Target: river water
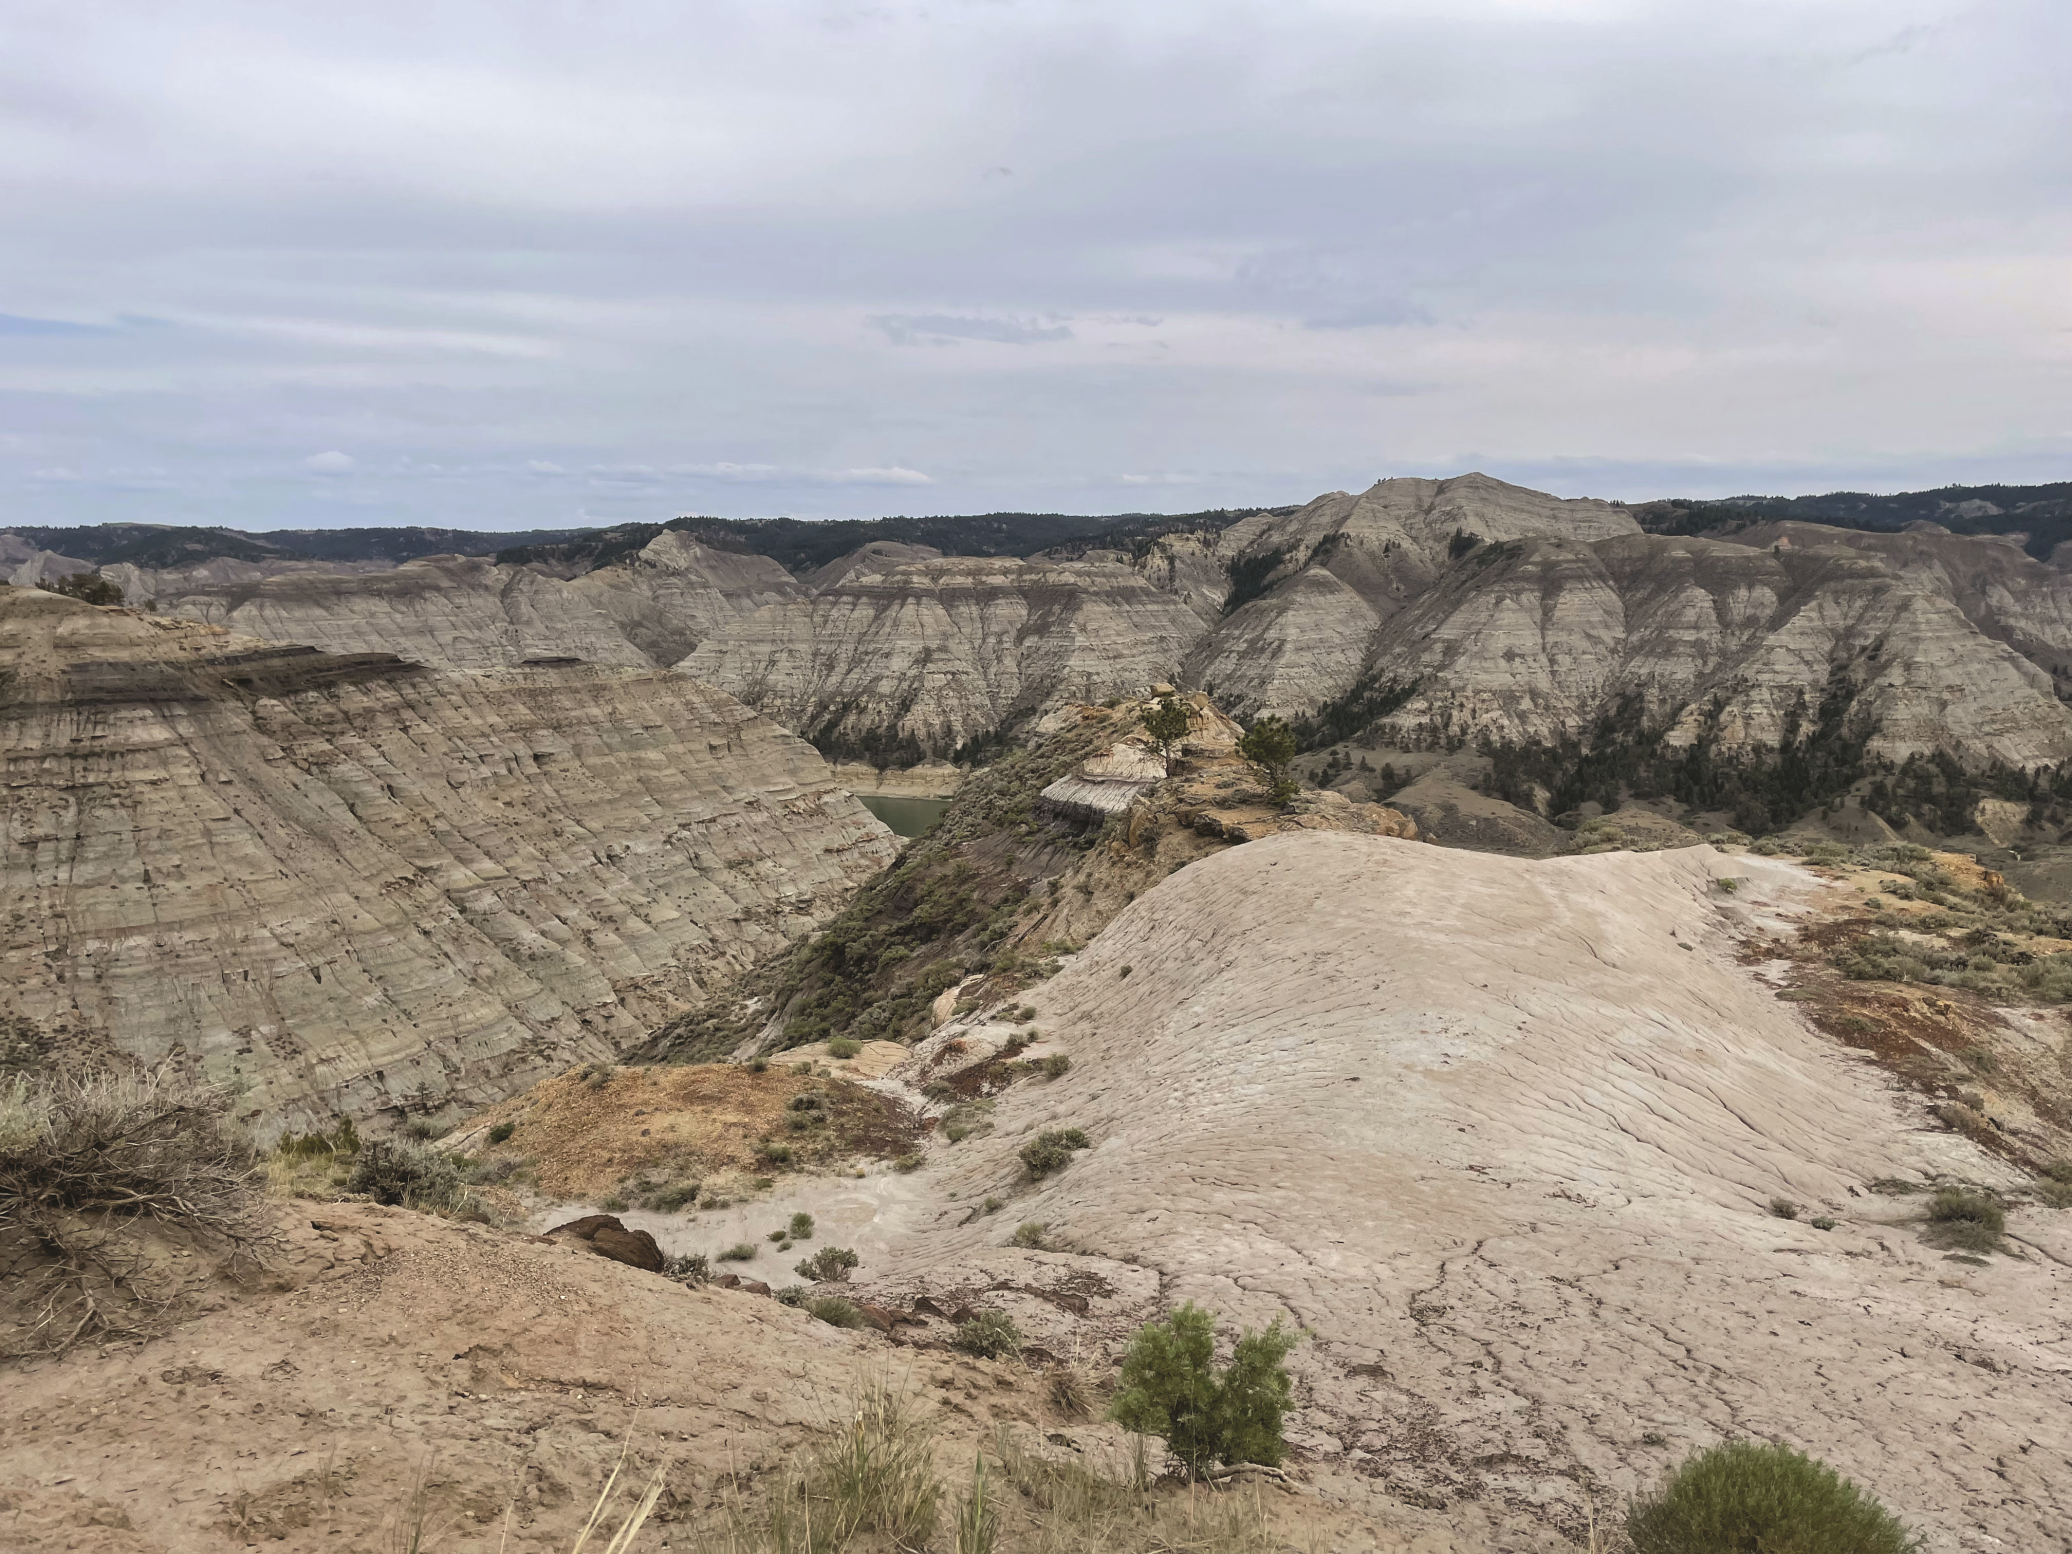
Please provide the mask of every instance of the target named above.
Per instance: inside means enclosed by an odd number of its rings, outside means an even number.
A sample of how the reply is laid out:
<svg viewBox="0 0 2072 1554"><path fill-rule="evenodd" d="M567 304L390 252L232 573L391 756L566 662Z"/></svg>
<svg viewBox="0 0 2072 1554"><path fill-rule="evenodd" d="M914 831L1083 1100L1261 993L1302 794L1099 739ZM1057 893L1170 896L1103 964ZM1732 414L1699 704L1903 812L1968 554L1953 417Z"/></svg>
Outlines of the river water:
<svg viewBox="0 0 2072 1554"><path fill-rule="evenodd" d="M936 822L948 807L950 800L889 794L856 793L858 800L897 835L903 838L915 838Z"/></svg>

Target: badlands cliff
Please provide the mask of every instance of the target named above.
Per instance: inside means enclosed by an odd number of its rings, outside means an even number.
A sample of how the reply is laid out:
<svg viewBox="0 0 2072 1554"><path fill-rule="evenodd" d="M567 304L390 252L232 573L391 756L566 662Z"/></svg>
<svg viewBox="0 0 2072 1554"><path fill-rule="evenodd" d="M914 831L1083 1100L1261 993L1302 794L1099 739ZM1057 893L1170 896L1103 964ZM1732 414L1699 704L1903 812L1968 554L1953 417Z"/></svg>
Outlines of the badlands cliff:
<svg viewBox="0 0 2072 1554"><path fill-rule="evenodd" d="M8 829L0 859L0 998L15 1062L70 1059L176 1065L246 1091L241 1110L271 1126L352 1113L487 1102L583 1056L608 1056L762 953L817 926L893 854L891 835L840 788L814 750L715 689L656 669L566 666L470 673L428 670L389 656L287 649L193 622L93 607L33 589L0 589L0 770L8 789Z"/></svg>
<svg viewBox="0 0 2072 1554"><path fill-rule="evenodd" d="M456 1549L562 1549L623 1435L637 1429L634 1463L667 1466L667 1521L721 1526L728 1506L768 1491L810 1433L853 1419L852 1377L894 1375L962 1468L1001 1437L1084 1464L1125 1461L1112 1426L1058 1408L1047 1380L1068 1361L1104 1396L1130 1332L1189 1298L1254 1327L1279 1315L1298 1323L1289 1487L1266 1487L1291 1544L1389 1554L1563 1554L1690 1451L1726 1439L1782 1440L1826 1460L1891 1506L1941 1554L2053 1549L2072 1520L2070 1212L2044 1207L2026 1174L1941 1125L1883 1067L1819 1034L1770 979L1798 929L1841 889L1791 864L1700 849L1529 862L1308 830L1214 852L1146 891L1042 986L953 1015L874 1086L938 1120L924 1161L783 1173L710 1210L627 1214L671 1252L712 1254L803 1211L862 1264L845 1287L883 1330L837 1331L746 1286L688 1290L569 1245L359 1205L308 1205L268 1287L213 1291L216 1308L141 1353L80 1354L22 1375L0 1471L22 1488L0 1503L30 1533L92 1527L112 1554L215 1548L228 1532L309 1547L356 1537L370 1545L434 1452L430 1492ZM674 1112L670 1071L624 1070L600 1091L563 1081L592 1113L608 1107L616 1170L667 1157L678 1129L739 1121ZM2005 1196L2008 1235L1985 1255L1949 1252L1921 1211L1929 1184L1962 1182ZM970 1304L1006 1312L1032 1343L1022 1364L957 1356L948 1317ZM599 1150L552 1136L554 1109L539 1099L497 1109L518 1131L493 1147L475 1125L454 1137L472 1151ZM1043 1128L1087 1133L1070 1165L1032 1182L1016 1153ZM2030 1025L2015 1038L2062 1054L2062 1022ZM984 1119L960 1132L940 1125L954 1107Z"/></svg>
<svg viewBox="0 0 2072 1554"><path fill-rule="evenodd" d="M335 653L386 651L435 667L482 669L555 659L679 669L728 691L841 759L905 767L1020 730L1066 703L1129 694L1162 679L1205 690L1244 718L1271 713L1318 724L1322 743L1358 731L1395 746L1573 739L1628 702L1678 744L1713 725L1722 750L1775 747L1792 718L1838 685L1882 758L1944 750L1967 762L2029 766L2072 758L2072 574L2026 555L2017 536L1953 534L1930 523L1882 534L1797 522L1723 525L1717 538L1643 532L1634 510L1602 501L1560 499L1473 473L1446 480L1386 479L1363 493L1330 492L1299 509L1217 516L1198 529L1149 531L1127 544L1091 535L1035 557L939 555L925 545L879 540L793 575L774 559L664 529L646 543L532 548L525 563L429 556L391 568L216 560L180 571L108 567L133 603ZM4 558L20 581L70 566L11 537Z"/></svg>

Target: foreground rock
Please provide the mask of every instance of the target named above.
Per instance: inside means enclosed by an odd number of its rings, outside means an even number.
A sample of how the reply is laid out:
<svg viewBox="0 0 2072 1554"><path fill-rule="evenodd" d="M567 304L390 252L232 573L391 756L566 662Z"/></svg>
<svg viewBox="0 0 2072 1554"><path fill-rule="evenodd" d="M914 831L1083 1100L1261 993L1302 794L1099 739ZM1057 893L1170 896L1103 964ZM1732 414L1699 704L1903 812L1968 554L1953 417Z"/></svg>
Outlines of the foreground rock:
<svg viewBox="0 0 2072 1554"><path fill-rule="evenodd" d="M761 954L817 926L893 854L891 835L838 787L814 751L719 692L665 671L571 667L464 674L432 672L383 655L338 656L276 647L208 627L13 588L0 591L0 774L10 787L1 892L6 919L0 1013L20 1018L11 1061L173 1061L214 1081L242 1087L250 1116L302 1126L340 1112L490 1103L578 1058L606 1056Z"/></svg>

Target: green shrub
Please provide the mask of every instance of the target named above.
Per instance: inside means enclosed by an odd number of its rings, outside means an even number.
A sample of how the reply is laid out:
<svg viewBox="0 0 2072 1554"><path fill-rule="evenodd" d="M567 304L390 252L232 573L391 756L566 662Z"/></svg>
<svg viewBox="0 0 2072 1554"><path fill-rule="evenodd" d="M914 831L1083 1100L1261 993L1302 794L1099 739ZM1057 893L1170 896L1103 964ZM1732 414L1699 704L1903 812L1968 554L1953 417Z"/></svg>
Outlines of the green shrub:
<svg viewBox="0 0 2072 1554"><path fill-rule="evenodd" d="M811 1214L802 1211L792 1214L787 1232L792 1240L811 1240L815 1230L815 1219Z"/></svg>
<svg viewBox="0 0 2072 1554"><path fill-rule="evenodd" d="M753 1260L758 1254L759 1248L756 1244L743 1242L728 1248L717 1254L720 1261L744 1261Z"/></svg>
<svg viewBox="0 0 2072 1554"><path fill-rule="evenodd" d="M827 1051L831 1058L846 1060L855 1058L861 1052L861 1043L855 1039L844 1037L838 1037L828 1040Z"/></svg>
<svg viewBox="0 0 2072 1554"><path fill-rule="evenodd" d="M1637 1500L1627 1514L1625 1529L1635 1554L1905 1554L1920 1549L1921 1541L1877 1502L1823 1464L1786 1446L1731 1442L1690 1457L1655 1494Z"/></svg>
<svg viewBox="0 0 2072 1554"><path fill-rule="evenodd" d="M800 1285L788 1285L775 1290L773 1297L779 1304L802 1309L808 1296L807 1287Z"/></svg>
<svg viewBox="0 0 2072 1554"><path fill-rule="evenodd" d="M444 1154L400 1139L370 1142L362 1147L347 1183L348 1192L365 1193L384 1205L400 1205L433 1213L459 1215L478 1208L471 1194L467 1192L455 1162Z"/></svg>
<svg viewBox="0 0 2072 1554"><path fill-rule="evenodd" d="M419 1117L406 1120L400 1131L407 1137L418 1142L430 1142L439 1139L451 1130L451 1125L428 1117Z"/></svg>
<svg viewBox="0 0 2072 1554"><path fill-rule="evenodd" d="M1767 1211L1771 1216L1794 1221L1800 1212L1800 1206L1794 1201L1781 1197L1772 1197L1767 1206Z"/></svg>
<svg viewBox="0 0 2072 1554"><path fill-rule="evenodd" d="M1244 1332L1235 1347L1230 1364L1219 1374L1213 1369L1215 1314L1187 1302L1167 1322L1145 1324L1133 1338L1125 1357L1110 1417L1131 1431L1163 1437L1172 1452L1195 1477L1219 1463L1277 1465L1283 1457L1282 1420L1291 1400L1291 1385L1283 1363L1300 1338L1277 1319L1263 1332Z"/></svg>
<svg viewBox="0 0 2072 1554"><path fill-rule="evenodd" d="M759 1148L760 1156L776 1165L790 1164L794 1157L794 1152L790 1145L766 1140Z"/></svg>
<svg viewBox="0 0 2072 1554"><path fill-rule="evenodd" d="M859 1263L858 1255L851 1249L827 1246L818 1249L809 1257L796 1264L795 1270L801 1277L820 1282L846 1282L850 1273Z"/></svg>
<svg viewBox="0 0 2072 1554"><path fill-rule="evenodd" d="M1935 1224L1937 1240L1942 1244L1970 1251L1990 1251L1998 1246L2005 1229L2005 1212L2002 1206L1984 1194L1960 1188L1943 1188L1935 1193L1928 1207L1928 1217Z"/></svg>
<svg viewBox="0 0 2072 1554"><path fill-rule="evenodd" d="M982 1203L982 1212L988 1215L996 1213L1004 1206L1004 1201L996 1196L988 1196Z"/></svg>
<svg viewBox="0 0 2072 1554"><path fill-rule="evenodd" d="M599 1204L599 1208L606 1213L611 1214L624 1213L629 1207L629 1201L620 1194L614 1193L603 1198Z"/></svg>
<svg viewBox="0 0 2072 1554"><path fill-rule="evenodd" d="M1040 1069L1047 1078L1054 1079L1061 1077L1071 1069L1071 1059L1067 1054L1054 1053L1045 1056L1040 1062Z"/></svg>
<svg viewBox="0 0 2072 1554"><path fill-rule="evenodd" d="M1024 1341L1017 1327L1005 1313L994 1309L987 1309L976 1313L959 1323L951 1340L953 1346L961 1351L982 1358L1016 1357L1020 1355Z"/></svg>
<svg viewBox="0 0 2072 1554"><path fill-rule="evenodd" d="M694 1203L701 1189L700 1182L676 1183L657 1190L647 1200L647 1207L658 1212L676 1212Z"/></svg>
<svg viewBox="0 0 2072 1554"><path fill-rule="evenodd" d="M512 1136L515 1131L516 1123L507 1121L496 1124L488 1132L488 1142L493 1146L502 1144Z"/></svg>
<svg viewBox="0 0 2072 1554"><path fill-rule="evenodd" d="M1026 1249L1042 1249L1046 1241L1047 1226L1044 1222L1028 1221L1022 1223L1013 1234L1010 1244L1015 1247Z"/></svg>
<svg viewBox="0 0 2072 1554"><path fill-rule="evenodd" d="M748 1067L750 1072L760 1074L766 1072L770 1066L767 1058L759 1057L749 1061Z"/></svg>
<svg viewBox="0 0 2072 1554"><path fill-rule="evenodd" d="M781 1228L771 1232L766 1236L766 1240L774 1244L789 1244L789 1234L787 1230Z"/></svg>
<svg viewBox="0 0 2072 1554"><path fill-rule="evenodd" d="M807 1297L802 1307L819 1320L840 1328L857 1329L866 1326L866 1320L858 1305L844 1298L833 1296Z"/></svg>
<svg viewBox="0 0 2072 1554"><path fill-rule="evenodd" d="M904 1174L918 1170L925 1162L925 1156L919 1152L910 1152L899 1157L894 1161L895 1169Z"/></svg>
<svg viewBox="0 0 2072 1554"><path fill-rule="evenodd" d="M1074 1151L1090 1148L1090 1140L1078 1127L1045 1131L1021 1148L1018 1155L1032 1178L1039 1180L1068 1164Z"/></svg>
<svg viewBox="0 0 2072 1554"><path fill-rule="evenodd" d="M121 587L97 571L72 573L62 579L46 578L36 585L42 590L71 597L92 605L115 606L123 602L124 595Z"/></svg>
<svg viewBox="0 0 2072 1554"><path fill-rule="evenodd" d="M596 1090L604 1088L614 1078L614 1069L612 1065L601 1063L594 1063L583 1069L583 1079L589 1088Z"/></svg>

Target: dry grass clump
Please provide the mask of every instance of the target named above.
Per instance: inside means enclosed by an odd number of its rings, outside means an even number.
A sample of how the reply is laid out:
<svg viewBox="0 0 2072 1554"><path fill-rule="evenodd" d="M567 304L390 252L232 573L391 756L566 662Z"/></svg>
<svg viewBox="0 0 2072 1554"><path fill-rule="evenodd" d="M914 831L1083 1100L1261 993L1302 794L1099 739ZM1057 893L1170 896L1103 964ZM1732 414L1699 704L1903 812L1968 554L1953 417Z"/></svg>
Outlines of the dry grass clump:
<svg viewBox="0 0 2072 1554"><path fill-rule="evenodd" d="M1934 1237L1938 1244L1974 1252L1992 1251L1998 1247L2005 1230L2005 1209L1985 1194L1951 1186L1937 1191L1928 1206L1928 1216L1934 1227Z"/></svg>
<svg viewBox="0 0 2072 1554"><path fill-rule="evenodd" d="M930 1548L940 1521L943 1487L935 1471L932 1434L916 1419L906 1398L879 1378L858 1384L848 1427L798 1457L779 1474L764 1504L754 1509L737 1500L727 1508L721 1524L708 1529L690 1545L701 1554L837 1554L867 1539L866 1547Z"/></svg>
<svg viewBox="0 0 2072 1554"><path fill-rule="evenodd" d="M879 1380L860 1386L849 1426L800 1456L777 1476L764 1503L753 1508L738 1499L687 1545L698 1554L820 1554L926 1548L949 1554L1107 1554L1138 1550L1193 1554L1256 1554L1303 1541L1270 1524L1257 1489L1145 1488L1127 1460L1103 1466L1051 1462L1031 1455L1002 1427L990 1451L977 1454L962 1485L954 1491L938 1475L932 1434L898 1394Z"/></svg>
<svg viewBox="0 0 2072 1554"><path fill-rule="evenodd" d="M259 1156L247 1137L228 1120L229 1094L162 1075L59 1075L0 1080L0 1286L0 1344L8 1354L60 1352L83 1340L148 1333L170 1298L154 1280L146 1239L153 1226L212 1243L236 1260L264 1240Z"/></svg>

